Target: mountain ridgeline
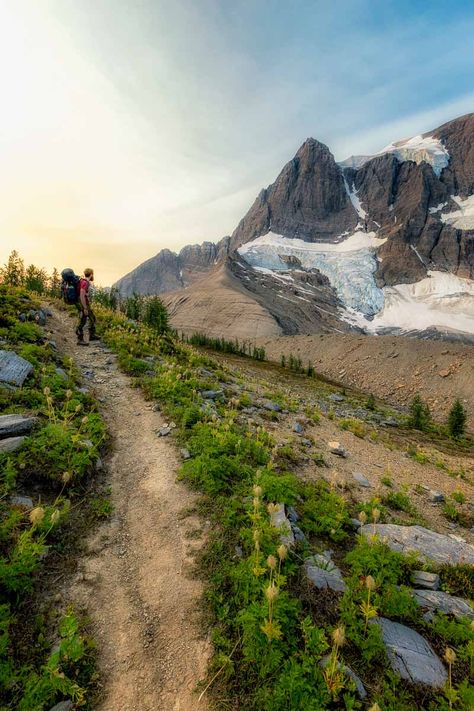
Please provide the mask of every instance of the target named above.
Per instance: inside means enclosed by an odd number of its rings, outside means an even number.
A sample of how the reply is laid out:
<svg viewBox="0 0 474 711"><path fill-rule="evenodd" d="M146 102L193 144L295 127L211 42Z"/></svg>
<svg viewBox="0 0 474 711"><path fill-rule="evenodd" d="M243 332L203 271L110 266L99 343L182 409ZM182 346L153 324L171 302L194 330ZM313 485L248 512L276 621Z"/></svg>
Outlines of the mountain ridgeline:
<svg viewBox="0 0 474 711"><path fill-rule="evenodd" d="M123 295L161 293L169 308L173 324L183 331L203 330L214 335L253 337L286 334L343 331L375 333L437 330L437 332L474 334L474 114L465 115L425 134L393 143L374 156L354 156L338 164L327 146L309 137L270 186L262 191L232 234L218 242L184 247L178 255L166 248L118 281L115 285Z"/></svg>

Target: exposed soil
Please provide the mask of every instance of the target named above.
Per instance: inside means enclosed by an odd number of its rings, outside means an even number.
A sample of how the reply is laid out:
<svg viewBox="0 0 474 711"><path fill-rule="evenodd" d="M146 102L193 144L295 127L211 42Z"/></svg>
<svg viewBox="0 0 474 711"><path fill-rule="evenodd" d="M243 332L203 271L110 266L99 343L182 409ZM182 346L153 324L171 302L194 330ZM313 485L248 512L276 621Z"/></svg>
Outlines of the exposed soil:
<svg viewBox="0 0 474 711"><path fill-rule="evenodd" d="M112 441L111 452L105 462L107 482L110 486L114 512L111 520L103 525L87 542L87 554L80 562L80 570L66 596L86 607L90 616L99 652L99 667L103 689L100 708L104 711L204 711L208 704L195 693L196 682L205 677L210 651L209 641L203 638L198 618L202 586L193 574L193 553L203 545L203 524L192 512L197 499L185 485L176 481L179 458L171 439L157 437L156 431L164 424L163 416L145 401L139 390L131 387L129 379L118 370L114 356L101 344L92 343L86 348L77 346L71 319L64 312L56 312L49 325L60 350L72 356L87 378L85 382L99 399Z"/></svg>
<svg viewBox="0 0 474 711"><path fill-rule="evenodd" d="M356 336L348 334L319 334L315 335L284 336L277 338L259 339L257 344L266 348L267 357L279 363L282 354L300 356L304 367L310 362L318 373L345 386L361 390L402 406L408 405L417 392L428 403L435 417L445 421L448 412L457 396L462 400L468 414L467 428L474 433L474 348L469 345L417 339L400 336Z"/></svg>

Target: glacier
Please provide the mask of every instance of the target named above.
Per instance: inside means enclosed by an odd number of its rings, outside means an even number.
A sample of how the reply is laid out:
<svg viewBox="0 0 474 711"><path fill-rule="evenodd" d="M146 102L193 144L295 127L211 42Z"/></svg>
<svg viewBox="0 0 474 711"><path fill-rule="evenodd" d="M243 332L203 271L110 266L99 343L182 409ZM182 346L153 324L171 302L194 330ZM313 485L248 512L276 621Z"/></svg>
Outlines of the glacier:
<svg viewBox="0 0 474 711"><path fill-rule="evenodd" d="M375 232L356 231L344 240L334 243L310 243L300 239L287 238L271 232L243 245L237 250L240 256L251 266L258 269L265 269L273 272L288 271L288 264L281 257L295 256L304 270L317 269L327 277L343 304L353 312L358 312L370 319L384 307L384 295L382 290L377 287L374 276L377 266L375 249L387 240L377 238Z"/></svg>
<svg viewBox="0 0 474 711"><path fill-rule="evenodd" d="M463 199L459 196L453 196L452 194L451 199L458 205L459 209L455 211L441 214L441 220L445 223L452 225L454 228L464 230L474 230L474 195L472 195Z"/></svg>

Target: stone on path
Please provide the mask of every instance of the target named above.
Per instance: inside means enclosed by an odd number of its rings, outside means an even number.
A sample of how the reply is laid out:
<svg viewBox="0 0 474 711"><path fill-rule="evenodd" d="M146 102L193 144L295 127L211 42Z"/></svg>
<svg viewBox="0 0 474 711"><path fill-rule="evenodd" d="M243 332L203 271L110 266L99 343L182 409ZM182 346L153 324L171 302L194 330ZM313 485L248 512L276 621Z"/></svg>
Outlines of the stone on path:
<svg viewBox="0 0 474 711"><path fill-rule="evenodd" d="M320 554L317 554L305 560L304 566L307 579L316 587L321 590L330 589L337 592L345 592L346 586L341 573L330 558Z"/></svg>
<svg viewBox="0 0 474 711"><path fill-rule="evenodd" d="M451 615L458 617L464 616L474 620L474 611L469 602L459 597L453 596L445 592L434 590L413 590L413 595L416 601L421 607Z"/></svg>
<svg viewBox="0 0 474 711"><path fill-rule="evenodd" d="M353 472L352 476L361 486L367 488L371 488L371 484L368 480L362 473L358 472Z"/></svg>
<svg viewBox="0 0 474 711"><path fill-rule="evenodd" d="M171 432L171 428L168 426L163 426L165 427L161 427L158 431L158 436L163 437L169 435Z"/></svg>
<svg viewBox="0 0 474 711"><path fill-rule="evenodd" d="M393 550L404 553L417 552L423 558L441 564L474 564L474 547L458 537L440 534L418 525L412 526L406 526L391 524L366 524L360 528L360 533L370 539L374 534Z"/></svg>
<svg viewBox="0 0 474 711"><path fill-rule="evenodd" d="M16 437L12 437L0 440L0 453L9 453L14 451L20 447L23 443L26 438L25 436L20 436Z"/></svg>
<svg viewBox="0 0 474 711"><path fill-rule="evenodd" d="M301 423L297 422L293 425L293 431L298 434L302 434L304 431L304 429Z"/></svg>
<svg viewBox="0 0 474 711"><path fill-rule="evenodd" d="M442 663L428 642L417 631L398 623L382 617L370 620L370 624L376 624L380 629L391 667L401 678L414 683L426 685L435 688L442 688L447 680L447 673Z"/></svg>
<svg viewBox="0 0 474 711"><path fill-rule="evenodd" d="M187 460L191 458L191 455L188 449L184 448L181 448L180 451L181 456L183 460Z"/></svg>
<svg viewBox="0 0 474 711"><path fill-rule="evenodd" d="M52 711L70 711L73 707L73 702L69 700L65 701L63 701L57 704L49 710Z"/></svg>
<svg viewBox="0 0 474 711"><path fill-rule="evenodd" d="M281 502L276 510L272 511L270 515L271 525L276 528L281 530L282 534L280 537L281 542L288 547L294 546L295 539L290 522L287 517L285 511L285 505Z"/></svg>
<svg viewBox="0 0 474 711"><path fill-rule="evenodd" d="M0 350L0 382L15 386L21 387L28 376L33 371L33 365L15 353L11 351Z"/></svg>
<svg viewBox="0 0 474 711"><path fill-rule="evenodd" d="M443 493L435 490L430 490L429 493L429 498L431 502L436 503L441 503L445 501L445 498Z"/></svg>
<svg viewBox="0 0 474 711"><path fill-rule="evenodd" d="M0 415L0 440L9 437L14 437L27 434L31 431L36 420L36 418L16 414Z"/></svg>

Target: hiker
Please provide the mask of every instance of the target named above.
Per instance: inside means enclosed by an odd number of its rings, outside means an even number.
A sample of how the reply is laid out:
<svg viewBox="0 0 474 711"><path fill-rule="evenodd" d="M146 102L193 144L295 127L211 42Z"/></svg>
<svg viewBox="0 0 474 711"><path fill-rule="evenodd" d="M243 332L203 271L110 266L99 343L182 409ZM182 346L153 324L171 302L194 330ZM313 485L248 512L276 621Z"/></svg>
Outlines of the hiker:
<svg viewBox="0 0 474 711"><path fill-rule="evenodd" d="M78 286L78 299L77 306L79 313L79 322L76 330L76 334L78 338L78 345L88 346L88 342L84 341L84 327L87 321L89 322L89 342L100 340L95 331L95 327L96 319L90 304L90 298L89 293L90 285L94 279L94 273L92 268L85 268L84 275L79 281Z"/></svg>

